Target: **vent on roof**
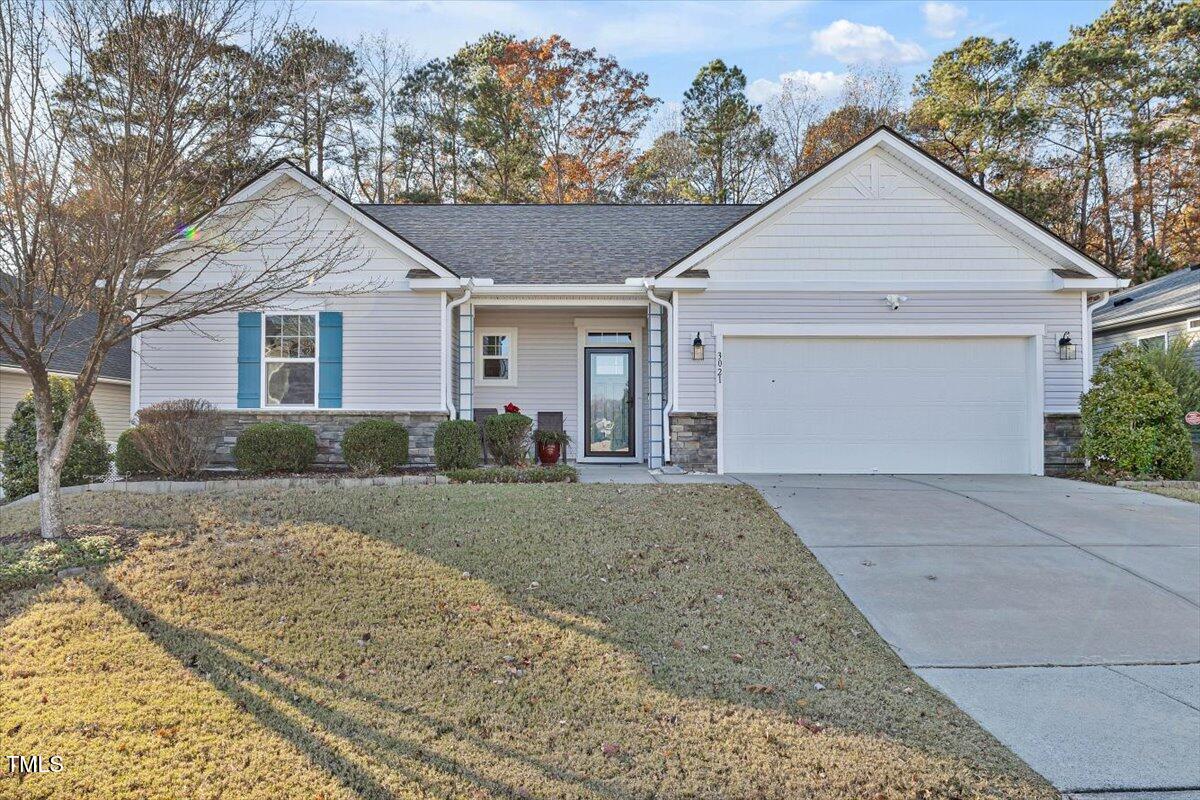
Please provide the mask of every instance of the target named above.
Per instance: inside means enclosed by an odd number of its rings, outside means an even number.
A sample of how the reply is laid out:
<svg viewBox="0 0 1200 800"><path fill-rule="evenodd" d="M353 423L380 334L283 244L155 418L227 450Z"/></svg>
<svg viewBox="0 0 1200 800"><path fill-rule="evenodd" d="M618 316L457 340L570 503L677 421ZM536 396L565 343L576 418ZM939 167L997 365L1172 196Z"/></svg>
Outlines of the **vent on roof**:
<svg viewBox="0 0 1200 800"><path fill-rule="evenodd" d="M1136 298L1129 297L1114 300L1113 307L1121 306L1131 302Z"/></svg>

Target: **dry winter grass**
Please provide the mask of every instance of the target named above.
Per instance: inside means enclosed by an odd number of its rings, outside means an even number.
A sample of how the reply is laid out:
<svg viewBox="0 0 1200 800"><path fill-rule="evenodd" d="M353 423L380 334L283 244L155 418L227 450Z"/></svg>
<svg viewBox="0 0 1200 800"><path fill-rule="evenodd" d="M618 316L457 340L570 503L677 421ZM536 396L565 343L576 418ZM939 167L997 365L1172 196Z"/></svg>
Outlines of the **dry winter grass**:
<svg viewBox="0 0 1200 800"><path fill-rule="evenodd" d="M830 578L756 494L742 487L542 485L413 487L351 491L286 491L200 499L115 495L71 498L72 520L135 524L148 530L123 561L68 579L0 596L0 703L5 753L62 755L63 773L0 778L0 797L374 798L652 798L1053 798L1053 791L958 710L908 672L839 592ZM8 530L32 523L31 509L0 510Z"/></svg>

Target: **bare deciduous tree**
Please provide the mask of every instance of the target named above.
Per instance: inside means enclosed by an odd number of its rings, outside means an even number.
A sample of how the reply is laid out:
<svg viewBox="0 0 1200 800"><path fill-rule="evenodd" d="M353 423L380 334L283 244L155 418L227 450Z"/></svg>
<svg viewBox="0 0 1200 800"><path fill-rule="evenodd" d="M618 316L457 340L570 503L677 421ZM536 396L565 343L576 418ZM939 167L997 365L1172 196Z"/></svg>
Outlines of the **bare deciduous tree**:
<svg viewBox="0 0 1200 800"><path fill-rule="evenodd" d="M214 187L229 179L225 170L213 168L227 152L245 153L248 125L230 125L227 115L231 90L244 99L247 115L269 105L253 64L266 63L278 23L246 0L11 0L0 0L0 299L0 351L29 374L36 411L41 530L48 539L63 534L59 477L107 353L115 345L137 334L217 313L256 308L319 283L324 291L359 291L349 275L363 258L348 232L322 223L327 205L320 192L293 183L256 196L233 196L226 205L186 227L179 226L212 205ZM76 382L76 396L57 430L52 419L49 374L54 353L70 347L86 351ZM70 333L84 314L96 322L84 341Z"/></svg>

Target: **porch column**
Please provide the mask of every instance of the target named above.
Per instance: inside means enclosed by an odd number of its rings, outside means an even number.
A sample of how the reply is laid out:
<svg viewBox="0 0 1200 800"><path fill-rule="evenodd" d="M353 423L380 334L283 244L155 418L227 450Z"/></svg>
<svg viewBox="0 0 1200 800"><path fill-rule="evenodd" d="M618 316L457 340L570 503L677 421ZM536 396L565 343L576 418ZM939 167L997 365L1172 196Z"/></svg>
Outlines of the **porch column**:
<svg viewBox="0 0 1200 800"><path fill-rule="evenodd" d="M458 389L458 405L459 419L473 420L473 378L474 356L474 322L473 303L467 302L459 308L457 339Z"/></svg>
<svg viewBox="0 0 1200 800"><path fill-rule="evenodd" d="M650 469L661 469L664 465L664 417L666 364L664 360L665 352L663 345L664 325L664 312L662 306L652 303L648 307L648 323L647 332L649 440L648 465Z"/></svg>

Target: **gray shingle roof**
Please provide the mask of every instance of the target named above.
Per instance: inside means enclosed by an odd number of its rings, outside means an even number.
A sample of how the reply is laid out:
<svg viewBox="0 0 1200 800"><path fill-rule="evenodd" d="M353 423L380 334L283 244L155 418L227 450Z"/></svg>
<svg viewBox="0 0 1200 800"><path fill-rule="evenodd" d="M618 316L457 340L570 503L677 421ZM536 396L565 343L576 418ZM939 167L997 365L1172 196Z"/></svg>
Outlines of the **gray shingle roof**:
<svg viewBox="0 0 1200 800"><path fill-rule="evenodd" d="M551 283L610 284L623 282L625 278L652 275L664 270L759 207L748 205L362 205L360 209L463 277L493 278L496 283L544 284Z"/></svg>
<svg viewBox="0 0 1200 800"><path fill-rule="evenodd" d="M1178 270L1172 273L1113 295L1106 304L1094 312L1093 322L1096 327L1109 327L1134 323L1145 318L1200 310L1200 264Z"/></svg>
<svg viewBox="0 0 1200 800"><path fill-rule="evenodd" d="M81 368L88 352L88 343L94 334L96 323L95 314L85 313L69 322L62 334L56 341L51 343L54 349L49 364L51 371L77 375ZM127 340L110 349L101 367L101 377L123 380L130 380L130 344ZM0 366L16 366L14 362L4 354L0 352ZM0 280L8 280L4 276L0 276ZM0 314L8 315L1 309Z"/></svg>

